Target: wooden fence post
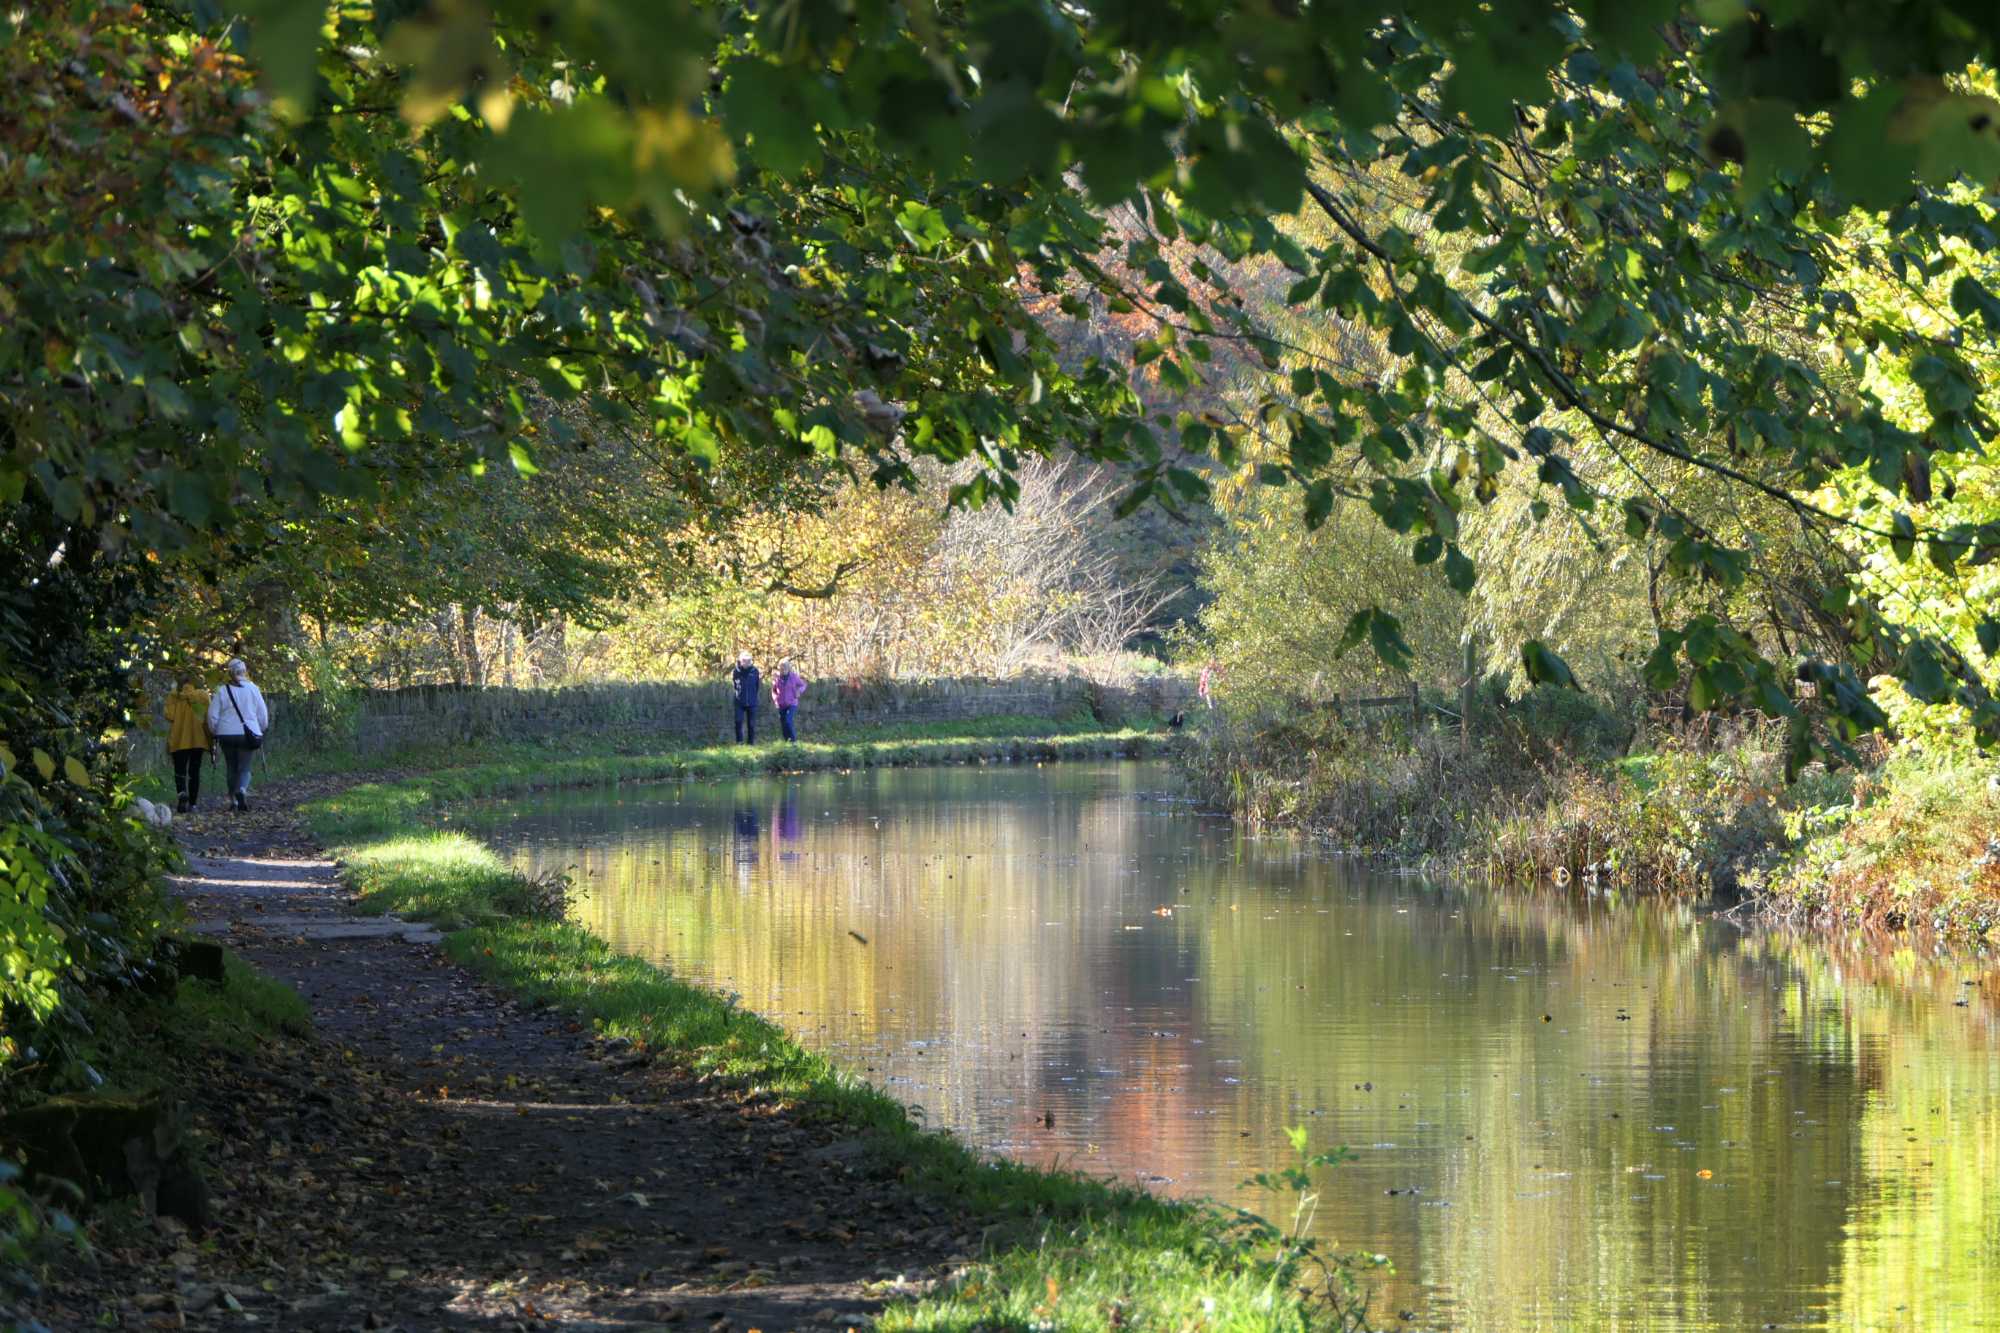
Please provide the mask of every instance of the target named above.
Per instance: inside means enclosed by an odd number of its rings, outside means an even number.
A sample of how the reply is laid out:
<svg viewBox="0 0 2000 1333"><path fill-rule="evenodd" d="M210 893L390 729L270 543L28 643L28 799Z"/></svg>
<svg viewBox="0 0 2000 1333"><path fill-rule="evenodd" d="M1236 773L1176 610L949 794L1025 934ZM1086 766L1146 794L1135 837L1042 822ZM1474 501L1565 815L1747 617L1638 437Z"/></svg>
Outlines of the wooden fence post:
<svg viewBox="0 0 2000 1333"><path fill-rule="evenodd" d="M1463 664L1464 672L1459 692L1461 745L1463 751L1470 753L1471 747L1470 722L1475 692L1476 660L1476 644L1473 635L1469 632L1463 637Z"/></svg>
<svg viewBox="0 0 2000 1333"><path fill-rule="evenodd" d="M1413 729L1420 728L1422 719L1420 690L1417 681L1412 677L1409 682L1409 698Z"/></svg>

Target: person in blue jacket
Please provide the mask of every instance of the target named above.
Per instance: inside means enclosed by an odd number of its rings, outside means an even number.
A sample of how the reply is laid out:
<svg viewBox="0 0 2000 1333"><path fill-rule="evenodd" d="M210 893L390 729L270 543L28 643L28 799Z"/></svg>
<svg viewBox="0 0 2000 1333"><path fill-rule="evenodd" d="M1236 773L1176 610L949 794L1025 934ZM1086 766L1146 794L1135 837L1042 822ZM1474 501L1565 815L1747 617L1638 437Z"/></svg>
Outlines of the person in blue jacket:
<svg viewBox="0 0 2000 1333"><path fill-rule="evenodd" d="M738 743L754 744L756 715L760 699L761 677L748 651L739 652L737 663L732 672L735 730Z"/></svg>

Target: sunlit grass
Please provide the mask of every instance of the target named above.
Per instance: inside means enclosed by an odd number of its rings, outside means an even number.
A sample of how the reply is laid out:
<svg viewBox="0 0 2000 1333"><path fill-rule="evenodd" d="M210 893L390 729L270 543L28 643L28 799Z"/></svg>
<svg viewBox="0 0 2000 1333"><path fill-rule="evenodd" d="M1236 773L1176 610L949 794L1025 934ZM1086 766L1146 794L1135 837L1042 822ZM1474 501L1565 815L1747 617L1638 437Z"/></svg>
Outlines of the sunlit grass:
<svg viewBox="0 0 2000 1333"><path fill-rule="evenodd" d="M476 763L428 771L395 781L360 784L310 805L309 814L324 840L342 842L405 831L417 825L431 808L455 801L520 794L534 790L668 780L697 780L816 770L976 762L1010 762L1119 756L1142 757L1165 752L1166 734L1137 728L1008 735L869 736L847 740L752 746L724 745L637 755L609 753L558 755L527 749L500 750Z"/></svg>

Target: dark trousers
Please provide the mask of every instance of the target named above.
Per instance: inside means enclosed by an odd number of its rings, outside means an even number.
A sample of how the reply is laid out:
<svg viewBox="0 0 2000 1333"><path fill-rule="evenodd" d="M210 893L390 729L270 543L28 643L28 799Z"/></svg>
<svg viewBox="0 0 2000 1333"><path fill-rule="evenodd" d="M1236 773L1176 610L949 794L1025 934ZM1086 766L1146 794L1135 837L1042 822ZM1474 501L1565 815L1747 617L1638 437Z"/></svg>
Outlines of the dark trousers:
<svg viewBox="0 0 2000 1333"><path fill-rule="evenodd" d="M198 801L202 766L206 751L200 748L177 750L172 752L175 788L178 801L191 809Z"/></svg>
<svg viewBox="0 0 2000 1333"><path fill-rule="evenodd" d="M239 736L223 736L218 739L225 759L226 781L227 790L232 796L247 793L250 783L253 757L256 752L243 744L243 738Z"/></svg>
<svg viewBox="0 0 2000 1333"><path fill-rule="evenodd" d="M778 714L784 739L789 742L796 742L797 738L795 726L796 705L778 708Z"/></svg>
<svg viewBox="0 0 2000 1333"><path fill-rule="evenodd" d="M735 706L735 730L736 740L740 743L754 743L757 709L757 705L738 702Z"/></svg>

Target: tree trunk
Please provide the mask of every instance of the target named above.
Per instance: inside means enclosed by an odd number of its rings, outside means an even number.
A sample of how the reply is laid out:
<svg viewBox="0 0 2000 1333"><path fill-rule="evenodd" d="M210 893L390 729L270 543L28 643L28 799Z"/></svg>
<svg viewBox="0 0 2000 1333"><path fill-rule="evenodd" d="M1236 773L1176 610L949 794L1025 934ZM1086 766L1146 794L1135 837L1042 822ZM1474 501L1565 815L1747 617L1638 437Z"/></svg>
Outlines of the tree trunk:
<svg viewBox="0 0 2000 1333"><path fill-rule="evenodd" d="M462 603L459 609L458 633L460 654L464 664L464 682L475 687L483 686L485 682L484 664L481 659L477 634L479 612L476 606Z"/></svg>
<svg viewBox="0 0 2000 1333"><path fill-rule="evenodd" d="M448 605L434 614L433 625L438 635L443 653L449 663L453 685L462 687L468 683L465 676L465 661L458 642L453 608Z"/></svg>

